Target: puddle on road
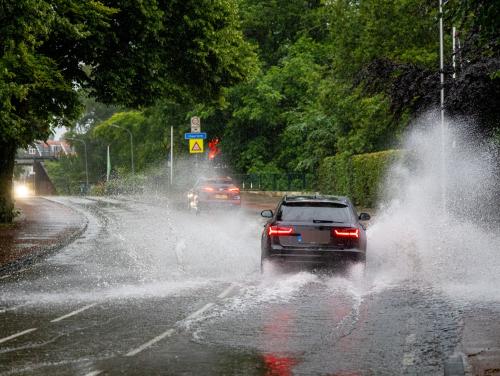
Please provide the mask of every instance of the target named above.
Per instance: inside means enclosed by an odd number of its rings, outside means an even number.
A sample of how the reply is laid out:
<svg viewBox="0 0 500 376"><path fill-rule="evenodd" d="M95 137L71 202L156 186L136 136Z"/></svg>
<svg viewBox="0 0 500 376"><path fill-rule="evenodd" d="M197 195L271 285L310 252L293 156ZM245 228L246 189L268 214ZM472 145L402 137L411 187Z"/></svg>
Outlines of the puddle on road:
<svg viewBox="0 0 500 376"><path fill-rule="evenodd" d="M164 297L177 294L195 294L195 290L212 285L215 292L229 282L248 280L250 275L259 275L260 252L259 247L260 217L250 217L242 212L236 213L196 216L164 205L152 205L131 202L114 206L114 200L107 200L103 206L99 201L69 198L68 201L86 211L90 218L89 227L84 237L11 282L7 281L0 288L2 305L12 305L20 302L34 304L64 304L77 301L101 301L117 299Z"/></svg>

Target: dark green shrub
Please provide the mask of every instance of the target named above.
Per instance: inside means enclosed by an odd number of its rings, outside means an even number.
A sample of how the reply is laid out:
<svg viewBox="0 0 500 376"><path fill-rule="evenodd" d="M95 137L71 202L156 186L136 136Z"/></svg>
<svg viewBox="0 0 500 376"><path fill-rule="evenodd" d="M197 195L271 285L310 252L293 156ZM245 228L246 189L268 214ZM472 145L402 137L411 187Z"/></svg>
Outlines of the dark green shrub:
<svg viewBox="0 0 500 376"><path fill-rule="evenodd" d="M318 173L318 185L319 191L329 194L336 194L349 196L357 205L364 207L374 207L379 197L380 185L384 177L388 167L396 160L402 156L402 151L398 150L386 150L386 151L350 156L344 154L326 158L322 161Z"/></svg>
<svg viewBox="0 0 500 376"><path fill-rule="evenodd" d="M318 189L320 192L333 194L350 195L350 185L351 176L349 172L350 157L343 155L334 156L325 158L320 165L318 172Z"/></svg>

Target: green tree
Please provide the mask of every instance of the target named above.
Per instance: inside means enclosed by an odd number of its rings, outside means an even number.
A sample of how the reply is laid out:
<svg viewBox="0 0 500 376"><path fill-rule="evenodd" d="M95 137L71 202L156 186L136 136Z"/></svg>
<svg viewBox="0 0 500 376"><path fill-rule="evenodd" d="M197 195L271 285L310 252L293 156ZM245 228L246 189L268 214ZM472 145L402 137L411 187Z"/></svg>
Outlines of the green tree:
<svg viewBox="0 0 500 376"><path fill-rule="evenodd" d="M77 88L85 88L91 96L104 103L137 106L152 104L160 97L174 98L188 95L201 98L218 96L221 88L243 80L253 69L255 62L253 51L240 32L236 2L229 0L155 0L147 2L128 0L79 1L69 0L3 0L0 6L0 222L12 221L13 203L11 196L12 175L16 148L25 146L35 139L46 139L55 126L66 125L79 114L81 107Z"/></svg>
<svg viewBox="0 0 500 376"><path fill-rule="evenodd" d="M259 48L259 56L266 66L276 65L287 53L287 49L291 46L302 36L308 36L318 40L325 37L328 33L325 33L327 21L322 15L321 10L324 6L324 1L318 0L240 0L243 27L246 37L257 44Z"/></svg>

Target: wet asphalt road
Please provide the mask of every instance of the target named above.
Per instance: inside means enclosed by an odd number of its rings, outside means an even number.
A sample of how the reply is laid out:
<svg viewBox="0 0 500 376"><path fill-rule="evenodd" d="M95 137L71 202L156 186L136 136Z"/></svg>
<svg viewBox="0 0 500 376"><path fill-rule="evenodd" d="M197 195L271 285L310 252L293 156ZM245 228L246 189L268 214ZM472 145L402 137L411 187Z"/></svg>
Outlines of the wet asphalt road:
<svg viewBox="0 0 500 376"><path fill-rule="evenodd" d="M28 269L5 276L0 281L0 375L95 375L99 374L158 375L198 374L211 375L443 375L445 362L458 350L463 330L463 316L477 309L477 303L451 297L431 284L410 278L392 279L373 255L369 255L366 275L357 266L346 275L315 274L308 271L295 271L283 274L270 270L260 274L260 233L263 221L254 213L235 213L195 216L171 207L164 201L150 203L108 199L57 198L62 202L80 211L90 220L86 232L73 243L54 255ZM499 302L485 302L481 308L496 316L500 311Z"/></svg>

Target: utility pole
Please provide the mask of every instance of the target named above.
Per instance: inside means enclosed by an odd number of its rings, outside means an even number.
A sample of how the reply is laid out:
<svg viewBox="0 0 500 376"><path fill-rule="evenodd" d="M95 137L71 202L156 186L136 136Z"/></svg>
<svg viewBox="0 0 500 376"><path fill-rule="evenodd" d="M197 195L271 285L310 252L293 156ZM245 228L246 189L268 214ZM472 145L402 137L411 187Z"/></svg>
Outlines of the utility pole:
<svg viewBox="0 0 500 376"><path fill-rule="evenodd" d="M440 40L440 96L441 118L441 128L443 132L444 137L444 43L443 20L443 0L439 0L439 30L440 36L439 34Z"/></svg>
<svg viewBox="0 0 500 376"><path fill-rule="evenodd" d="M174 159L173 161L174 156L173 149L173 126L171 126L170 131L170 182L171 188L173 185L173 167Z"/></svg>
<svg viewBox="0 0 500 376"><path fill-rule="evenodd" d="M453 26L452 31L452 52L453 50L452 58L453 72L453 76L452 74L453 79L456 79L456 28L457 27Z"/></svg>
<svg viewBox="0 0 500 376"><path fill-rule="evenodd" d="M447 204L446 203L447 199L446 190L446 156L445 154L446 150L445 139L446 133L445 124L444 89L444 42L443 19L443 0L439 0L439 27L440 49L440 115L441 137L441 187L442 199L443 211L446 211Z"/></svg>
<svg viewBox="0 0 500 376"><path fill-rule="evenodd" d="M131 167L132 173L134 176L135 172L134 161L133 142L133 136L131 132L131 131L126 128L119 126L115 124L110 124L110 126L120 129L124 130L125 131L129 134L130 138L131 152Z"/></svg>

